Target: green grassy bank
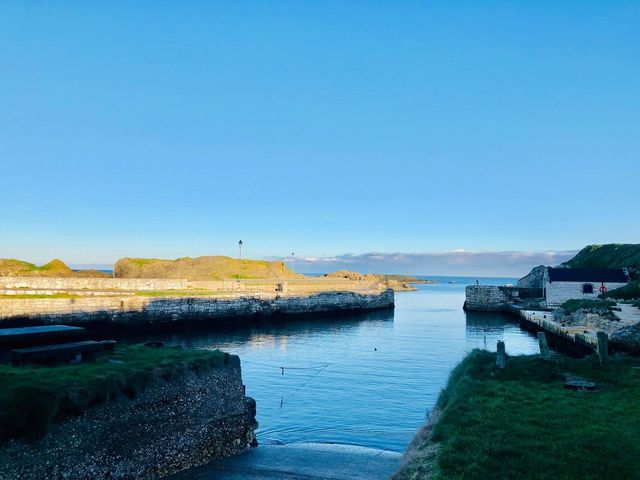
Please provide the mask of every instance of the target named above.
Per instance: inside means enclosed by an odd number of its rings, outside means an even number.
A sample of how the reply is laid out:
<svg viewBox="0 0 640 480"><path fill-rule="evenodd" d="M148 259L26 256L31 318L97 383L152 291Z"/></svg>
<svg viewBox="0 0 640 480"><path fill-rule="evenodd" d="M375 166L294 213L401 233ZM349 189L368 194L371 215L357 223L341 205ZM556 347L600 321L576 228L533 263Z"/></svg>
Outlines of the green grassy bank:
<svg viewBox="0 0 640 480"><path fill-rule="evenodd" d="M592 299L576 299L572 300L569 300L563 303L562 306L566 313L570 314L575 312L580 309L585 309L589 310L594 309L608 309L615 306L616 302L610 300Z"/></svg>
<svg viewBox="0 0 640 480"><path fill-rule="evenodd" d="M178 348L150 348L142 346L117 346L114 352L104 354L94 362L75 365L13 367L0 364L0 445L10 438L38 438L45 434L53 420L78 413L89 407L102 404L122 394L133 398L151 382L159 377L169 381L186 369L203 370L213 367L224 361L225 354L219 351L194 350Z"/></svg>
<svg viewBox="0 0 640 480"><path fill-rule="evenodd" d="M631 281L626 285L617 289L607 292L599 297L607 299L624 300L629 300L640 299L640 281Z"/></svg>
<svg viewBox="0 0 640 480"><path fill-rule="evenodd" d="M495 368L495 353L475 350L456 367L438 401L440 416L431 433L418 441L417 449L409 457L409 462L395 477L399 479L459 479L513 478L524 479L640 479L640 357L612 357L610 367L600 367L596 358L588 357L580 360L561 357L548 362L537 356L509 357L506 370ZM595 382L599 386L597 392L576 392L563 388L564 372Z"/></svg>

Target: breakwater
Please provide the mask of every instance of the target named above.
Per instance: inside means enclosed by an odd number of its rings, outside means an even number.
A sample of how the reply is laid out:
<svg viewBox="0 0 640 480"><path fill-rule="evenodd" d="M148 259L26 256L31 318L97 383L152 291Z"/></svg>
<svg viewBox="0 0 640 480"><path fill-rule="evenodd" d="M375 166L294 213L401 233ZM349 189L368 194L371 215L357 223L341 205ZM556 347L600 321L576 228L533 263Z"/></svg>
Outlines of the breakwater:
<svg viewBox="0 0 640 480"><path fill-rule="evenodd" d="M465 297L464 310L473 311L498 312L504 311L507 307L509 303L509 299L503 287L484 285L470 285L465 287Z"/></svg>
<svg viewBox="0 0 640 480"><path fill-rule="evenodd" d="M134 295L86 296L67 298L16 298L6 297L0 299L0 325L27 323L45 324L60 323L79 325L101 325L116 328L126 328L144 325L165 325L180 322L188 322L208 326L225 325L265 317L277 317L316 314L346 313L394 307L394 293L391 289L382 291L360 292L326 292L308 295L288 296L269 295L265 296L242 296L235 299L215 296L171 296L157 297Z"/></svg>
<svg viewBox="0 0 640 480"><path fill-rule="evenodd" d="M184 367L183 371L174 371L169 378L158 367L158 374L144 389L132 398L122 394L102 405L91 407L76 415L54 422L45 437L34 442L11 440L0 448L0 476L3 480L80 479L106 478L128 480L159 478L205 463L216 457L224 457L243 451L255 443L256 407L253 399L245 397L239 358L230 354L217 366L194 368Z"/></svg>

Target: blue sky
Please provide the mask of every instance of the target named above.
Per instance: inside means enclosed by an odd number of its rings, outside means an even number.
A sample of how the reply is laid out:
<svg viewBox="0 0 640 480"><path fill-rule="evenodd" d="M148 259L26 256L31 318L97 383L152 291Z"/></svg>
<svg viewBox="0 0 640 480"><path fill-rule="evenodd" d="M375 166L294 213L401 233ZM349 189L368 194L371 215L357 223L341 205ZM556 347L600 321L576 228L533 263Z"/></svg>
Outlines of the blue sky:
<svg viewBox="0 0 640 480"><path fill-rule="evenodd" d="M415 268L412 274L435 268L438 263L393 264L394 254L458 256L461 249L496 259L494 274L513 272L509 255L493 257L493 252L568 252L590 243L639 241L638 204L640 200L640 6L639 2L187 2L5 2L0 3L0 257L16 257L41 262L56 256L74 264L107 264L123 256L175 257L235 253L238 239L243 239L247 257L280 258L295 250L297 258L327 259L370 254L387 255L385 270ZM460 265L461 273L481 273L481 264Z"/></svg>

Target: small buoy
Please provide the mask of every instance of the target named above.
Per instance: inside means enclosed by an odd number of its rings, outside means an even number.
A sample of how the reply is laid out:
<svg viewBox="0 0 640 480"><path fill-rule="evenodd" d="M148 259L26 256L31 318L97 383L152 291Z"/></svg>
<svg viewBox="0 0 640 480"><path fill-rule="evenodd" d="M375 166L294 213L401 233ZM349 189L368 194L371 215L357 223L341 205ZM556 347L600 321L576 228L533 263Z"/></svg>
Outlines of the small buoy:
<svg viewBox="0 0 640 480"><path fill-rule="evenodd" d="M377 348L374 348L374 351L377 351Z"/></svg>

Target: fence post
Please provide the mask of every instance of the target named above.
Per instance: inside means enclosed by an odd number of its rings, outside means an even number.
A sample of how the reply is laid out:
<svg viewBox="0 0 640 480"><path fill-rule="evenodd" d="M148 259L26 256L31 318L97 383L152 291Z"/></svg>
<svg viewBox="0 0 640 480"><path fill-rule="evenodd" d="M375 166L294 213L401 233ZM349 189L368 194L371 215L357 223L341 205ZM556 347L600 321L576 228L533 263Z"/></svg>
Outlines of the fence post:
<svg viewBox="0 0 640 480"><path fill-rule="evenodd" d="M547 341L545 332L538 332L537 335L538 340L539 344L540 354L545 358L547 358L549 354L548 342Z"/></svg>
<svg viewBox="0 0 640 480"><path fill-rule="evenodd" d="M498 341L497 344L497 355L496 364L500 369L504 369L506 365L506 356L505 345L504 341Z"/></svg>
<svg viewBox="0 0 640 480"><path fill-rule="evenodd" d="M608 337L606 333L602 331L597 331L597 348L600 364L604 366L607 366L609 362L608 359Z"/></svg>

